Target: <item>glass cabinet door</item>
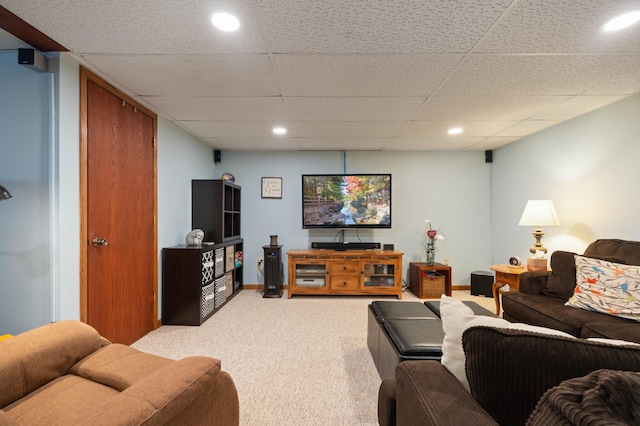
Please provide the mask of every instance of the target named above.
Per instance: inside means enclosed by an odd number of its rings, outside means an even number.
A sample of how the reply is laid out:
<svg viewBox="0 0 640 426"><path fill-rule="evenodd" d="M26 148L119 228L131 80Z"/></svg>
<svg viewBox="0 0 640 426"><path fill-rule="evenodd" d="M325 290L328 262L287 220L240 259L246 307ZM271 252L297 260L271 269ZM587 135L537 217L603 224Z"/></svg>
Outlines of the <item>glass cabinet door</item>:
<svg viewBox="0 0 640 426"><path fill-rule="evenodd" d="M395 264L382 262L371 261L363 262L363 285L365 288L384 287L393 287L395 284Z"/></svg>
<svg viewBox="0 0 640 426"><path fill-rule="evenodd" d="M325 261L321 263L311 263L295 264L295 287L316 288L322 288L326 287L326 277L327 265Z"/></svg>

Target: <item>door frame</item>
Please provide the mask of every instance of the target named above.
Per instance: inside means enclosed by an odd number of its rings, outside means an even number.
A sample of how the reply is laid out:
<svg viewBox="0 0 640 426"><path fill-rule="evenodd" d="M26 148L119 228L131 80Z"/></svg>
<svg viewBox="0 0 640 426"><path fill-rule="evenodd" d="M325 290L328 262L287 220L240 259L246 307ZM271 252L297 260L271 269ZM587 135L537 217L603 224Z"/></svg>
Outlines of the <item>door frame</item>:
<svg viewBox="0 0 640 426"><path fill-rule="evenodd" d="M80 144L79 149L80 191L80 321L87 323L88 317L88 243L89 239L88 230L88 97L87 84L89 80L129 104L148 115L153 119L153 215L154 219L153 224L154 228L152 241L144 241L144 244L153 244L153 290L154 294L153 301L153 329L157 328L162 324L158 317L158 234L157 213L158 207L157 184L157 115L105 81L95 74L84 67L80 65Z"/></svg>

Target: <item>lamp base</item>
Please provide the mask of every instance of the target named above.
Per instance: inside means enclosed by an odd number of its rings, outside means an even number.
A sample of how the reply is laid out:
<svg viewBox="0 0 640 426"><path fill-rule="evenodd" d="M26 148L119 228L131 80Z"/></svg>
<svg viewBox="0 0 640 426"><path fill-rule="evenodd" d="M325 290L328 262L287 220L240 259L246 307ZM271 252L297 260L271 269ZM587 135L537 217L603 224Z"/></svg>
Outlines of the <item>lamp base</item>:
<svg viewBox="0 0 640 426"><path fill-rule="evenodd" d="M527 270L530 271L546 271L547 269L547 259L545 258L540 258L528 257L527 260Z"/></svg>

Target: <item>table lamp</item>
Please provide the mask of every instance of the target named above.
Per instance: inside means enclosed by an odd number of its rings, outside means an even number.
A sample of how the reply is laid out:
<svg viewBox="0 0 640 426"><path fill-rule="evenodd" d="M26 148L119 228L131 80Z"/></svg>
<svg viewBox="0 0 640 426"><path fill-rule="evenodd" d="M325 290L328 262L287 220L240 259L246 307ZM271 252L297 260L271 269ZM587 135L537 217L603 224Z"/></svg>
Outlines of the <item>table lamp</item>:
<svg viewBox="0 0 640 426"><path fill-rule="evenodd" d="M520 226L532 226L537 227L532 234L536 240L535 244L529 250L534 256L527 259L528 270L547 270L547 261L544 255L548 250L542 245L541 240L544 233L541 228L543 226L559 226L560 224L555 209L551 200L529 200L526 205L519 223Z"/></svg>
<svg viewBox="0 0 640 426"><path fill-rule="evenodd" d="M12 198L12 196L8 190L4 187L1 184L0 187L0 201L10 199L8 198Z"/></svg>

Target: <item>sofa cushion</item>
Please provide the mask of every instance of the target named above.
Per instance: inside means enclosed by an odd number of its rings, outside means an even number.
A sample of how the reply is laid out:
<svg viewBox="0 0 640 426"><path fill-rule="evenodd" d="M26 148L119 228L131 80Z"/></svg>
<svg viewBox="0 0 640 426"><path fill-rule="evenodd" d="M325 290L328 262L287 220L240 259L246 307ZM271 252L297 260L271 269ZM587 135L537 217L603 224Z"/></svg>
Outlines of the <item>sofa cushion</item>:
<svg viewBox="0 0 640 426"><path fill-rule="evenodd" d="M575 261L576 253L564 251L556 251L551 255L550 266L552 270L549 275L546 283L541 294L562 299L566 301L572 296L576 285L576 268ZM611 262L623 263L627 263L624 258L603 254L598 254L597 252L589 256L595 259L599 259Z"/></svg>
<svg viewBox="0 0 640 426"><path fill-rule="evenodd" d="M549 276L546 284L542 291L543 295L559 298L566 301L572 296L575 285L576 276L575 261L575 257L576 253L564 251L556 251L552 253L550 260L550 266L552 270Z"/></svg>
<svg viewBox="0 0 640 426"><path fill-rule="evenodd" d="M613 369L635 371L640 371L640 347L632 345L626 346L619 346L579 339L551 336L519 330L484 327L475 327L466 331L463 337L463 345L466 358L466 371L470 386L471 393L483 408L501 425L523 425L545 391L565 380L586 375L598 369Z"/></svg>
<svg viewBox="0 0 640 426"><path fill-rule="evenodd" d="M600 239L591 243L586 249L584 253L584 256L595 258L607 258L611 261L632 265L640 265L640 242L615 239ZM621 260L614 260L610 258L616 258Z"/></svg>
<svg viewBox="0 0 640 426"><path fill-rule="evenodd" d="M73 375L66 375L56 379L8 406L3 409L20 424L40 425L65 425L78 424L78 420L91 412L94 407L103 401L108 401L120 393L114 389Z"/></svg>
<svg viewBox="0 0 640 426"><path fill-rule="evenodd" d="M529 295L517 292L507 292L502 295L502 301L504 312L504 318L513 322L523 322L529 324L556 329L577 337L602 337L639 342L640 326L637 322L596 312L566 307L561 299L538 295ZM591 323L599 323L597 330L601 334L583 334L584 325ZM603 334L608 330L616 331L610 334ZM627 334L623 331L631 329ZM619 330L614 329L619 326Z"/></svg>
<svg viewBox="0 0 640 426"><path fill-rule="evenodd" d="M527 426L567 424L589 424L626 425L635 424L640 418L640 395L637 391L640 387L640 373L602 369L592 372L586 376L567 380L546 392L540 400L527 422Z"/></svg>
<svg viewBox="0 0 640 426"><path fill-rule="evenodd" d="M103 346L105 342L95 329L79 321L62 321L37 328L18 335L11 339L0 341L0 383L11 383L11 386L0 386L0 408L10 404L58 377L65 375L72 366L81 359Z"/></svg>
<svg viewBox="0 0 640 426"><path fill-rule="evenodd" d="M462 347L462 336L465 330L471 327L480 325L485 326L526 330L534 332L569 337L573 336L557 330L519 323L512 323L501 318L484 316L480 315L476 316L472 310L461 301L442 294L440 306L444 336L442 347L442 356L441 363L462 383L465 388L470 389L465 370L465 354Z"/></svg>
<svg viewBox="0 0 640 426"><path fill-rule="evenodd" d="M576 256L576 286L573 296L567 301L566 306L584 309L634 320L640 322L640 266L632 266L579 256Z"/></svg>
<svg viewBox="0 0 640 426"><path fill-rule="evenodd" d="M70 369L70 373L86 378L121 391L174 361L169 359L141 352L128 346L120 344L111 344L97 351L78 362Z"/></svg>
<svg viewBox="0 0 640 426"><path fill-rule="evenodd" d="M81 419L83 425L203 425L213 423L223 425L238 425L239 408L237 391L229 374L220 370L220 360L199 356L193 356L173 362L129 387L115 396L112 400L94 404L92 411Z"/></svg>
<svg viewBox="0 0 640 426"><path fill-rule="evenodd" d="M638 343L640 343L640 325L634 321L622 319L616 319L616 321L602 321L590 322L582 326L581 337L584 338L603 338L623 340Z"/></svg>

